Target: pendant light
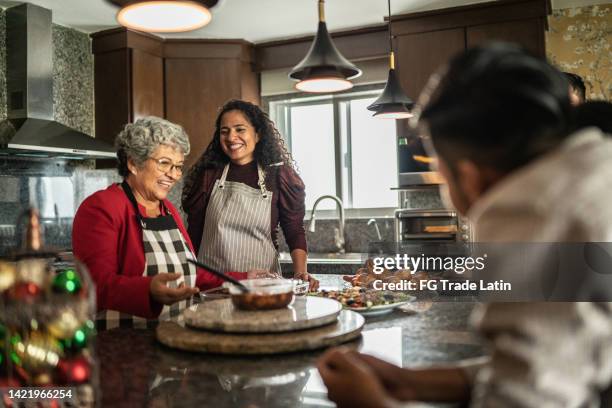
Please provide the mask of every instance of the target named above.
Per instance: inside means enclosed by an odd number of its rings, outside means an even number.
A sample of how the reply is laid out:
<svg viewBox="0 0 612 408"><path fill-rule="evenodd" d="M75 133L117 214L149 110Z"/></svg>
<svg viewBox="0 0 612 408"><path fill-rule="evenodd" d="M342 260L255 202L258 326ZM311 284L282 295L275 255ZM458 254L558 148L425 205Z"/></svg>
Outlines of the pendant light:
<svg viewBox="0 0 612 408"><path fill-rule="evenodd" d="M208 24L212 18L209 8L217 4L219 0L107 0L111 3L121 8L117 14L117 20L121 25L131 29L145 32L168 33L192 31Z"/></svg>
<svg viewBox="0 0 612 408"><path fill-rule="evenodd" d="M352 88L353 84L348 80L360 76L362 71L341 55L333 43L326 26L324 11L324 0L318 0L319 21L317 33L305 58L293 68L289 75L290 80L300 81L295 85L297 89L304 92L319 93L336 92Z"/></svg>
<svg viewBox="0 0 612 408"><path fill-rule="evenodd" d="M388 0L388 23L389 29L390 67L387 82L383 91L377 100L367 107L368 110L376 112L372 115L378 118L393 119L402 119L409 118L413 116L410 110L413 107L414 103L403 91L396 75L394 54L392 41L391 24L391 15L390 0Z"/></svg>

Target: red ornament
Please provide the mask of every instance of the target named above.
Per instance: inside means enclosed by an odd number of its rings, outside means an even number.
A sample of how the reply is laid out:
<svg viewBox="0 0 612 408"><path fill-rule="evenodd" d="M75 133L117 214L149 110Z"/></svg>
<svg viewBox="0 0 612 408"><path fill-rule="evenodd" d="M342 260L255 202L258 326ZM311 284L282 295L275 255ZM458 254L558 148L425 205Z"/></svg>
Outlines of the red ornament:
<svg viewBox="0 0 612 408"><path fill-rule="evenodd" d="M0 388L16 388L21 386L21 384L17 379L13 378L0 378Z"/></svg>
<svg viewBox="0 0 612 408"><path fill-rule="evenodd" d="M57 367L59 381L64 384L77 384L89 381L91 370L90 364L87 359L83 357L78 357L70 360L60 360Z"/></svg>
<svg viewBox="0 0 612 408"><path fill-rule="evenodd" d="M35 298L39 296L41 292L41 288L33 282L22 282L15 284L8 292L8 297L14 300L19 300L28 302L32 302Z"/></svg>

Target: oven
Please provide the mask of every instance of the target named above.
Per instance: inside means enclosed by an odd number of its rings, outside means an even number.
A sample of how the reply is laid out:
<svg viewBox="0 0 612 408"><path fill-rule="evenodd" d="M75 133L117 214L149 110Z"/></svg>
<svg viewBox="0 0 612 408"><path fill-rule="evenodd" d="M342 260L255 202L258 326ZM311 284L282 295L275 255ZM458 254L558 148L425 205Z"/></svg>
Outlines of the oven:
<svg viewBox="0 0 612 408"><path fill-rule="evenodd" d="M403 208L395 211L396 242L419 241L432 241L452 243L453 242L468 242L471 240L469 224L466 219L458 215L456 211L441 209L409 209Z"/></svg>

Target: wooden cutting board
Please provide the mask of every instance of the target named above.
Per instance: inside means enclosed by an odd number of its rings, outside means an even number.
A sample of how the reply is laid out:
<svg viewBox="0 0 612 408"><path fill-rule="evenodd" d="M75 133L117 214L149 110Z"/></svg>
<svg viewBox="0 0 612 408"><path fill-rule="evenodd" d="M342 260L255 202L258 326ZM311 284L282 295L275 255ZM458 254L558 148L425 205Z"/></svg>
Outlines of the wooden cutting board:
<svg viewBox="0 0 612 408"><path fill-rule="evenodd" d="M172 321L160 322L156 330L157 339L163 344L169 347L189 351L206 353L247 355L262 354L272 354L311 350L337 345L359 337L365 320L360 314L346 310L342 310L335 323L315 328L292 332L276 333L232 334L206 331L189 328Z"/></svg>
<svg viewBox="0 0 612 408"><path fill-rule="evenodd" d="M244 311L235 308L229 298L206 302L194 305L184 311L183 316L185 324L190 327L212 331L232 333L252 333L283 332L307 329L333 323L342 309L342 305L337 301L325 298L303 296L296 297L289 307L275 310L255 311Z"/></svg>

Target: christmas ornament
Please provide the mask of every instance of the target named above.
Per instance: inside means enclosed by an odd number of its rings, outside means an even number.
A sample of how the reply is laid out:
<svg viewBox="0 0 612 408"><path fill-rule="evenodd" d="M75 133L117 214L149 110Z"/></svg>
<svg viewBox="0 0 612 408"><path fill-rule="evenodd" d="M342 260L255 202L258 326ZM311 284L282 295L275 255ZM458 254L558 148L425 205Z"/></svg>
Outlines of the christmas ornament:
<svg viewBox="0 0 612 408"><path fill-rule="evenodd" d="M57 366L58 379L61 384L79 384L88 381L91 371L91 367L87 359L81 356L71 359L64 359L60 361Z"/></svg>
<svg viewBox="0 0 612 408"><path fill-rule="evenodd" d="M11 340L13 351L18 360L13 359L15 364L30 372L43 372L57 366L62 356L62 353L58 343L54 338L40 332L31 332L29 337L22 339L18 336L14 336Z"/></svg>
<svg viewBox="0 0 612 408"><path fill-rule="evenodd" d="M11 287L8 291L8 296L10 300L17 301L22 301L28 303L33 303L36 299L42 292L41 288L36 284L32 282L20 282Z"/></svg>
<svg viewBox="0 0 612 408"><path fill-rule="evenodd" d="M16 271L14 265L6 262L0 262L0 293L3 292L9 288L15 283L16 277Z"/></svg>
<svg viewBox="0 0 612 408"><path fill-rule="evenodd" d="M64 339L72 337L77 329L82 325L81 321L78 318L74 310L69 308L65 308L58 312L58 317L47 325L48 330L51 335L59 339Z"/></svg>
<svg viewBox="0 0 612 408"><path fill-rule="evenodd" d="M57 274L53 280L52 287L55 292L62 293L74 294L79 292L82 286L81 280L77 274L73 269L69 269L61 272Z"/></svg>

